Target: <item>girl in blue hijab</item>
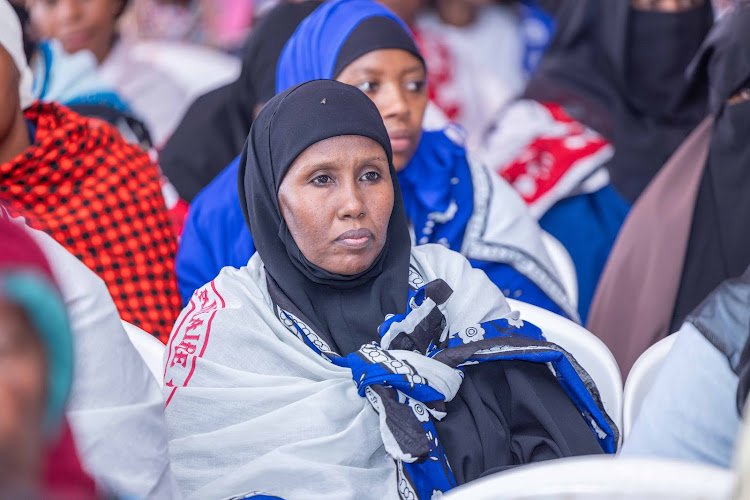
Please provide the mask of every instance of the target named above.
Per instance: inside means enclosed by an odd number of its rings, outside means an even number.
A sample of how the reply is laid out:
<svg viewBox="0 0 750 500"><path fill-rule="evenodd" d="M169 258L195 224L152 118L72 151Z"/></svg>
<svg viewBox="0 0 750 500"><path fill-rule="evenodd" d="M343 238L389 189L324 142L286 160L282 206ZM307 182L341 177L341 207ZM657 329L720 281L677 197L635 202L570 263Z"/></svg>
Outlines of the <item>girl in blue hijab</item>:
<svg viewBox="0 0 750 500"><path fill-rule="evenodd" d="M425 64L407 26L386 8L370 0L337 0L324 3L302 22L284 48L276 69L276 91L280 92L293 85L314 79L335 79L358 87L374 101L380 112L391 140L394 162L412 232L412 239L415 244L437 243L461 252L475 267L483 270L506 295L576 319L578 314L570 304L543 246L540 228L528 213L524 203L506 182L467 157L453 128L437 131L423 131L421 125L427 101ZM238 160L237 159L195 198L189 213L176 261L179 286L185 302L194 290L213 279L224 266L243 267L255 251L251 236L245 226L237 193Z"/></svg>

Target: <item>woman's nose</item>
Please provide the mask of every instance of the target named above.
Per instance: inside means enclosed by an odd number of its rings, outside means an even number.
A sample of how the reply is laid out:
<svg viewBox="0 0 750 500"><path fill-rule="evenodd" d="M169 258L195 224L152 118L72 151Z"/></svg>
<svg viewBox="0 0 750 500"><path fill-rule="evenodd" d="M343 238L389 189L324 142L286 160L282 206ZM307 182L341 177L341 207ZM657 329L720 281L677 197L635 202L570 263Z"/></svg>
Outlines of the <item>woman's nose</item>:
<svg viewBox="0 0 750 500"><path fill-rule="evenodd" d="M360 190L353 186L342 186L339 194L336 198L339 206L338 211L339 218L344 219L356 219L362 217L366 212L363 198L363 194Z"/></svg>
<svg viewBox="0 0 750 500"><path fill-rule="evenodd" d="M409 107L407 97L404 89L399 85L386 85L381 92L378 105L382 115L383 119L392 118L403 118L409 115Z"/></svg>

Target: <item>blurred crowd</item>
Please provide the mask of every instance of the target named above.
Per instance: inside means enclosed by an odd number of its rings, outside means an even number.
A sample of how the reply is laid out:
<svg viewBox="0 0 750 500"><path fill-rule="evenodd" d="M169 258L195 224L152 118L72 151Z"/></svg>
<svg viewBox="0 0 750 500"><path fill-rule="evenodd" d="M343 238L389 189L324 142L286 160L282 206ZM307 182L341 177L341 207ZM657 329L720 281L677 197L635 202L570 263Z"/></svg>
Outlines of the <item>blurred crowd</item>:
<svg viewBox="0 0 750 500"><path fill-rule="evenodd" d="M0 0L0 373L0 498L294 498L379 497L362 489L397 477L401 498L447 489L508 468L546 459L600 453L680 459L731 469L738 445L750 380L750 199L750 2L736 0ZM286 181L310 151L333 138L358 135L378 144L394 186L386 246L362 268L352 271L322 250L321 264L301 238L326 238L315 230L335 196L322 197L296 227L289 217L308 196L303 189L286 200ZM669 336L675 339L625 440L603 407L593 381L564 348L539 359L526 354L549 347L505 306L503 297L539 307L588 329L611 350L624 380L642 353ZM351 359L373 342L386 353L416 350L431 362L445 353L460 380L453 396L406 390L392 382L366 390ZM453 326L486 325L500 317L505 331L531 342L512 359L480 359L445 340ZM358 88L344 112L322 98L325 113L293 99L318 79ZM412 450L414 416L442 440L436 456L449 472L446 487ZM129 328L153 336L166 347L156 382ZM393 332L430 303L443 320L414 319L400 336L435 330L433 340L399 344ZM309 392L342 368L350 369L346 394ZM335 410L351 399L372 403L372 429L357 412L348 421ZM332 145L322 152L340 163L367 149L351 142L343 154ZM459 311L437 281L457 296L476 297ZM521 348L520 341L495 340L485 351ZM409 356L404 363L420 381L428 369ZM327 169L314 182L342 185ZM383 436L352 451L361 434ZM348 96L337 84L312 90ZM327 488L309 490L317 475ZM328 429L304 420L331 420Z"/></svg>

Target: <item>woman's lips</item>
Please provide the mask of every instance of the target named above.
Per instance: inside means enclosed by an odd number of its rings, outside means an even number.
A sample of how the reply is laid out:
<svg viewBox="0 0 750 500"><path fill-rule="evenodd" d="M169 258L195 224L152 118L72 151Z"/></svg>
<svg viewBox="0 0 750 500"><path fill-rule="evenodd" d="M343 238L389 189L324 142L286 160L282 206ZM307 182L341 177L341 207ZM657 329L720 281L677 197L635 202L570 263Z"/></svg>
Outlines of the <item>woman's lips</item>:
<svg viewBox="0 0 750 500"><path fill-rule="evenodd" d="M62 35L59 38L61 43L67 52L71 53L85 48L88 42L90 37L87 32L78 32Z"/></svg>
<svg viewBox="0 0 750 500"><path fill-rule="evenodd" d="M407 151L410 149L413 142L413 137L411 133L405 132L397 132L395 133L389 134L392 149L394 153L402 153Z"/></svg>
<svg viewBox="0 0 750 500"><path fill-rule="evenodd" d="M357 229L348 231L340 235L335 241L338 243L351 248L358 249L366 247L374 237L373 233L367 229Z"/></svg>

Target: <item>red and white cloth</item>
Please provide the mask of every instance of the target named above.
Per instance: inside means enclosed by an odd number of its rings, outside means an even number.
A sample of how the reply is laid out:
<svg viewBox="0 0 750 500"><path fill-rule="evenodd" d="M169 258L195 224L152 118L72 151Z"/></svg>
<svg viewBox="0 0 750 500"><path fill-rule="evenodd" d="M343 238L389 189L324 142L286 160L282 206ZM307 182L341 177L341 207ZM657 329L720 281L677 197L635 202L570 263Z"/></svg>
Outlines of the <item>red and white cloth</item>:
<svg viewBox="0 0 750 500"><path fill-rule="evenodd" d="M609 183L609 174L605 167L615 151L605 138L569 116L559 104L541 103L531 100L518 100L503 109L484 138L477 155L486 166L500 175L511 184L528 205L533 216L538 219L557 202L572 195L596 191Z"/></svg>
<svg viewBox="0 0 750 500"><path fill-rule="evenodd" d="M496 5L482 8L473 23L466 27L455 27L442 22L437 13L430 9L425 10L417 19L414 30L422 54L427 64L430 100L451 120L461 125L467 132L467 146L471 151L478 145L482 134L494 115L511 99L519 95L526 83L522 62L524 46L523 37L517 11L512 7Z"/></svg>

